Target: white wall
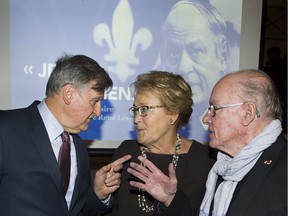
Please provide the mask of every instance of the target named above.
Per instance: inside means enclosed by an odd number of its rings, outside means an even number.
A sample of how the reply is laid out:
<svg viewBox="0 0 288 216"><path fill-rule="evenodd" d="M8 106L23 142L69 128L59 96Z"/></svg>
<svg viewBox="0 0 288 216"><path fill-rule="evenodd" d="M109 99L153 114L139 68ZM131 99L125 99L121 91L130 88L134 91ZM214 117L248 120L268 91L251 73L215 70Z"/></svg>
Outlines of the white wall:
<svg viewBox="0 0 288 216"><path fill-rule="evenodd" d="M259 60L260 42L261 30L262 8L262 4L263 4L262 0L243 0L242 17L241 41L240 48L240 61L239 68L241 69L254 68L258 68Z"/></svg>

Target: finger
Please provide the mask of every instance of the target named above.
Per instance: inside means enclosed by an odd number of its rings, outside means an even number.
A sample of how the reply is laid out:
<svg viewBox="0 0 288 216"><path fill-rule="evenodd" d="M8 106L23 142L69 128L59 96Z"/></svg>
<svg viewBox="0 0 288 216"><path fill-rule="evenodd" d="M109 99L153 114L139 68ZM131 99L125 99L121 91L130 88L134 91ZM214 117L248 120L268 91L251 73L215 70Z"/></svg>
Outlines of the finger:
<svg viewBox="0 0 288 216"><path fill-rule="evenodd" d="M118 185L116 186L106 187L105 192L107 198L108 196L108 195L116 191L120 186Z"/></svg>
<svg viewBox="0 0 288 216"><path fill-rule="evenodd" d="M97 173L102 175L110 171L111 167L111 164L109 164L104 166L95 173Z"/></svg>
<svg viewBox="0 0 288 216"><path fill-rule="evenodd" d="M131 159L132 156L130 155L126 155L124 156L120 158L119 158L113 162L111 163L114 165L121 164Z"/></svg>
<svg viewBox="0 0 288 216"><path fill-rule="evenodd" d="M163 172L161 171L150 161L146 158L145 158L142 156L138 156L138 158L141 162L143 164L152 172Z"/></svg>
<svg viewBox="0 0 288 216"><path fill-rule="evenodd" d="M147 176L143 175L142 173L130 168L129 169L128 167L127 172L133 175L144 182L147 182L148 179Z"/></svg>
<svg viewBox="0 0 288 216"><path fill-rule="evenodd" d="M119 180L121 177L120 173L117 173L111 176L106 178L105 180L105 184L115 181L115 180Z"/></svg>
<svg viewBox="0 0 288 216"><path fill-rule="evenodd" d="M143 167L143 166L133 162L131 162L130 165L133 169L141 173L146 176L150 176L152 172L148 169L145 167Z"/></svg>
<svg viewBox="0 0 288 216"><path fill-rule="evenodd" d="M131 186L139 188L143 190L146 190L146 186L145 188L146 185L140 182L131 181L129 182Z"/></svg>
<svg viewBox="0 0 288 216"><path fill-rule="evenodd" d="M170 163L169 166L168 170L169 172L169 177L172 178L176 178L176 174L175 169L172 163Z"/></svg>
<svg viewBox="0 0 288 216"><path fill-rule="evenodd" d="M177 179L176 174L174 167L172 163L170 163L169 166L168 170L169 174L170 181L174 182L172 183L177 183Z"/></svg>
<svg viewBox="0 0 288 216"><path fill-rule="evenodd" d="M122 171L123 166L124 165L120 163L120 164L115 165L112 170L113 170L114 173L116 173L120 171L121 169Z"/></svg>
<svg viewBox="0 0 288 216"><path fill-rule="evenodd" d="M114 171L116 172L119 171L119 166L117 165L122 164L127 161L131 159L132 156L130 155L126 155L124 156L120 158L119 158L113 162L111 163L111 167L112 166Z"/></svg>
<svg viewBox="0 0 288 216"><path fill-rule="evenodd" d="M105 180L105 185L108 187L120 186L121 182L121 180L122 179L119 178L115 179L111 181L106 182Z"/></svg>

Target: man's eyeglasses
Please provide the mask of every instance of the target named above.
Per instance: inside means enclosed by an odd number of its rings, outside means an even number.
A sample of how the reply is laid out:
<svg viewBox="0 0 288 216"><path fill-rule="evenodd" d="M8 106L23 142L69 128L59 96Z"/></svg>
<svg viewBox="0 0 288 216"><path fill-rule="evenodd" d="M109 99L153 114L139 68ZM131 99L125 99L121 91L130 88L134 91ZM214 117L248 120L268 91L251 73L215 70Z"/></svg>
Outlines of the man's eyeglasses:
<svg viewBox="0 0 288 216"><path fill-rule="evenodd" d="M131 107L129 108L129 112L131 116L131 117L135 117L137 113L138 112L141 117L143 117L147 116L148 113L150 109L153 109L165 107L161 105L156 105L154 106L141 106L137 108L135 107Z"/></svg>
<svg viewBox="0 0 288 216"><path fill-rule="evenodd" d="M248 103L246 102L242 102L240 103L231 104L221 105L210 105L208 108L208 109L211 113L211 115L213 118L216 114L216 111L222 109L231 107L243 105L244 103ZM259 119L260 115L260 114L256 106L256 114Z"/></svg>

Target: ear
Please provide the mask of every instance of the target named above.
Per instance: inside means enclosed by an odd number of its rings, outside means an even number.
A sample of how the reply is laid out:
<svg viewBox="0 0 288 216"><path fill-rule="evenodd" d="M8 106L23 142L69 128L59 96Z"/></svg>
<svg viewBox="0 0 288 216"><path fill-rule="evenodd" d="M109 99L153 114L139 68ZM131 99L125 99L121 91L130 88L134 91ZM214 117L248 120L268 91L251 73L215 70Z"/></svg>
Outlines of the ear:
<svg viewBox="0 0 288 216"><path fill-rule="evenodd" d="M177 113L172 113L170 116L170 125L174 125L177 120L179 116L179 114Z"/></svg>
<svg viewBox="0 0 288 216"><path fill-rule="evenodd" d="M248 126L257 116L257 109L255 104L251 102L247 102L244 104L245 108L245 112L243 120L243 125Z"/></svg>
<svg viewBox="0 0 288 216"><path fill-rule="evenodd" d="M62 89L62 98L64 102L66 105L70 105L73 98L74 97L75 89L72 85L68 84L69 85L65 85Z"/></svg>
<svg viewBox="0 0 288 216"><path fill-rule="evenodd" d="M219 46L221 46L222 47L218 47L218 52L219 60L218 65L219 63L219 68L222 74L221 75L222 77L226 73L231 70L230 67L230 47L229 43L222 34L220 37L219 35Z"/></svg>

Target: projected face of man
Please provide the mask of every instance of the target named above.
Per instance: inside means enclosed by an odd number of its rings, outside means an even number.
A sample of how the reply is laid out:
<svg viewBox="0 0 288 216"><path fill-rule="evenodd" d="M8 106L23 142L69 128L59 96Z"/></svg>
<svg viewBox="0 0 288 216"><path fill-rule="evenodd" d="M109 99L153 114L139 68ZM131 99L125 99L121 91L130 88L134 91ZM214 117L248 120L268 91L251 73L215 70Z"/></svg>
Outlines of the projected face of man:
<svg viewBox="0 0 288 216"><path fill-rule="evenodd" d="M225 57L217 55L217 53L222 53L215 49L217 48L215 41L217 36L212 33L209 28L209 24L207 18L203 16L197 8L190 4L182 4L173 9L168 16L163 26L164 40L164 46L161 55L161 59L162 65L166 70L181 73L191 86L193 91L193 99L195 103L207 102L212 88L216 82L222 75L221 71L226 70L226 61Z"/></svg>

